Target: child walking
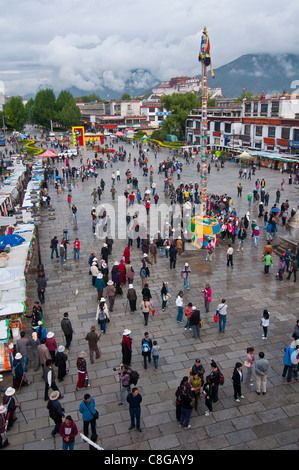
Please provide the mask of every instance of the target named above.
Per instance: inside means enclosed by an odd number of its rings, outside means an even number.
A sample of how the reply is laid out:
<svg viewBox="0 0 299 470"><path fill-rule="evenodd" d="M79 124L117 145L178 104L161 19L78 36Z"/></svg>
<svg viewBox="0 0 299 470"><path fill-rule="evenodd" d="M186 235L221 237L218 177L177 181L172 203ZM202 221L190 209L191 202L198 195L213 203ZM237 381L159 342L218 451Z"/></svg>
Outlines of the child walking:
<svg viewBox="0 0 299 470"><path fill-rule="evenodd" d="M157 370L158 368L159 351L160 347L158 345L156 340L153 341L152 353L154 364L154 370Z"/></svg>

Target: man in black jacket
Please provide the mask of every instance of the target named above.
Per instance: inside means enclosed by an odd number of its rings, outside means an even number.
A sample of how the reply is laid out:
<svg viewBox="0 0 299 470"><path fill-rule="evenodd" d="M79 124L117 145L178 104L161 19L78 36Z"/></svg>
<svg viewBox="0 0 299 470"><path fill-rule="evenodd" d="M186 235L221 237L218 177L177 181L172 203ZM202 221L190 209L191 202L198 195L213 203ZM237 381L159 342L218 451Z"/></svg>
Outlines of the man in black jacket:
<svg viewBox="0 0 299 470"><path fill-rule="evenodd" d="M169 250L170 265L170 269L175 269L176 265L177 255L178 251L175 245L176 244L172 244Z"/></svg>
<svg viewBox="0 0 299 470"><path fill-rule="evenodd" d="M65 312L64 315L63 319L61 321L61 327L65 336L66 340L66 344L65 347L68 351L69 350L72 339L73 334L73 330L71 322L69 318L68 312Z"/></svg>
<svg viewBox="0 0 299 470"><path fill-rule="evenodd" d="M139 393L138 388L134 387L127 397L127 401L129 404L129 409L131 420L131 425L128 430L130 430L135 428L135 418L136 420L136 429L140 432L141 432L140 423L141 409L140 404L142 400L142 396Z"/></svg>
<svg viewBox="0 0 299 470"><path fill-rule="evenodd" d="M193 337L196 338L200 338L200 312L194 305L192 308L193 311L190 318L190 325L193 331Z"/></svg>

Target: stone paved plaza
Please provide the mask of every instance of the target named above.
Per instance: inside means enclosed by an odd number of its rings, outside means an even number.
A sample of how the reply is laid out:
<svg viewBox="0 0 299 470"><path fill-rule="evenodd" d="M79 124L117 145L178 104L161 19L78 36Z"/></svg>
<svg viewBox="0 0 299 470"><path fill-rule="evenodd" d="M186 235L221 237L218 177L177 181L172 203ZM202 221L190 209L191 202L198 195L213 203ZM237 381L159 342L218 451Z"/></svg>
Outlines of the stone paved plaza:
<svg viewBox="0 0 299 470"><path fill-rule="evenodd" d="M157 264L152 267L149 282L156 312L145 329L142 312L138 311L132 316L126 306L127 285L123 290L123 297L117 296L110 323L100 342L102 357L91 364L86 356L91 386L88 391L94 398L100 416L97 425L101 445L106 450L130 451L137 450L159 451L164 450L183 451L194 450L268 450L272 449L297 450L299 433L299 382L288 384L282 378L284 347L290 345L292 332L299 314L298 301L299 297L298 284L291 281L278 282L275 278L278 256L273 254L274 268L268 276L264 276L262 256L266 238L265 230L261 230L259 245L256 249L249 229L243 252L234 254L234 269L226 267L227 241L221 242L214 254L211 262L205 260L205 250L187 250L178 258L176 271L170 270L168 259L158 257ZM58 195L52 184L49 190L56 213L56 221L50 221L44 209L40 231L41 258L48 280L45 303L43 307L46 330L55 332L56 344L66 344L59 324L64 312L68 310L75 332L69 355L69 373L59 387L64 397L62 401L66 414L71 414L77 425L79 432L83 431L82 417L78 410L85 391L76 391L77 374L76 361L81 350L89 351L84 337L95 322L97 293L91 285L88 260L92 248L99 255L103 243L93 235L90 215L93 204L91 193L96 184L93 179L85 182L77 181L72 191L73 201L78 209L78 226L74 229L71 213L67 203L67 190ZM44 382L41 377L41 369L33 373L32 360L27 375L32 385L22 389L18 395L28 425L19 411L17 421L8 434L11 445L7 450L53 450L62 448L61 438L50 436L55 423L50 420L44 399ZM183 376L187 375L197 356L201 359L207 375L210 371L210 357L214 358L225 376L225 382L219 392L219 400L211 416L205 416L206 408L202 397L197 412L193 410L191 420L192 429L187 431L179 428L175 414L174 393ZM128 405L120 407L118 374L112 370L121 363L121 341L124 328L132 330L133 345L132 368L140 372L138 387L143 398L141 421L142 433L128 430L130 423ZM246 348L253 345L256 355L262 350L270 363L267 394L258 396L254 387L241 386L244 397L239 404L234 401L231 377L235 362L246 360ZM231 195L239 218L247 211L247 194L254 189L255 176L251 181L243 180L243 198L237 198L238 172L239 168L236 163L227 162L224 169L217 172L213 164L208 183L208 194L214 193ZM184 289L184 306L190 301L200 309L203 322L200 339L194 340L191 331L184 331L184 325L176 322L177 309L174 300L184 285L180 273L185 262L189 262L192 271L190 291ZM119 168L121 172L121 182L116 182L117 196L122 195L126 186L124 173L129 166L138 178L141 193L149 185L148 178L142 176L142 170L126 162L120 162L98 172L106 182L102 203L113 204L110 193L111 173ZM146 329L160 347L159 369L155 371L152 364L144 371L140 344ZM70 243L67 263L63 265L50 258L50 241L55 234L61 240L64 229L68 229ZM275 201L275 193L282 179L280 172L264 168L256 171L256 178L265 179L270 196L269 208ZM225 334L219 334L212 317L222 298L226 299L228 306L228 317ZM136 273L134 283L138 295L137 306L141 300L141 281L139 275L142 253L134 243L131 253L131 261ZM158 162L170 154L161 150L156 160L153 153L149 153L149 163L153 164L160 202L164 203L163 178L157 175ZM29 274L29 311L37 297L36 280L37 252ZM280 201L290 200L290 208L296 207L299 196L299 186L286 186ZM199 181L196 164L184 165L181 182ZM121 259L126 240L115 240L108 268ZM260 319L265 307L271 313L268 340L263 340ZM163 281L168 281L171 296L166 311L162 313L160 293ZM205 313L202 291L207 281L212 287L212 302L209 315ZM80 262L72 260L72 243L77 235L81 243ZM75 450L88 450L88 445L77 436ZM127 151L138 157L137 149L125 144ZM5 385L11 385L11 373L5 373ZM251 207L251 218L257 218L257 207ZM84 160L94 154L90 151L83 151ZM27 319L27 336L31 333L30 323ZM284 234L284 228L280 224L278 235ZM173 180L176 187L178 183L175 175ZM73 164L79 166L78 157Z"/></svg>

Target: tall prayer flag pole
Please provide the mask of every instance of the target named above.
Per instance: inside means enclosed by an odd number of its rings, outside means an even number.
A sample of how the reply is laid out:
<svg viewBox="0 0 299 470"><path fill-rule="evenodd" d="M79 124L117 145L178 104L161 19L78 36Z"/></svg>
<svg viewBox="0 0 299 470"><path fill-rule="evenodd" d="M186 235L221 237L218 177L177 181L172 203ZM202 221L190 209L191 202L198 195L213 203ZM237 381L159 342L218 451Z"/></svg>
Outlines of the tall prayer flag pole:
<svg viewBox="0 0 299 470"><path fill-rule="evenodd" d="M211 73L213 78L215 78L212 66L210 54L210 45L206 27L205 27L202 34L200 51L198 59L202 65L202 106L201 129L201 187L202 201L201 205L202 209L202 215L206 215L207 191L207 159L208 155L207 144L207 132L208 128L207 117L207 104L208 100L207 83L207 69L209 65L211 68Z"/></svg>

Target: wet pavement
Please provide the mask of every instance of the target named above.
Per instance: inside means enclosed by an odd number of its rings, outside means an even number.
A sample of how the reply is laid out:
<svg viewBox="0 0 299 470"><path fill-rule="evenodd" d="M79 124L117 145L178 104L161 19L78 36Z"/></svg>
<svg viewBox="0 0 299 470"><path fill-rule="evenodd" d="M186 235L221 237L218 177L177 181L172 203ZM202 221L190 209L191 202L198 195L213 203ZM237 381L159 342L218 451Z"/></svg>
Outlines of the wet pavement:
<svg viewBox="0 0 299 470"><path fill-rule="evenodd" d="M100 341L101 357L92 365L87 357L87 363L91 386L87 391L94 397L99 416L97 427L101 446L107 450L130 451L244 449L298 449L299 410L299 382L288 384L282 378L284 347L290 345L292 332L299 314L298 301L299 297L298 284L291 281L278 282L275 277L279 257L274 253L273 260L274 268L267 277L263 271L262 255L266 240L265 230L261 230L259 245L256 249L249 229L243 252L238 252L235 244L234 269L226 267L227 241L222 241L210 260L206 262L204 250L187 250L178 258L176 270L170 270L168 259L157 256L157 262L150 270L149 284L156 312L145 328L142 314L139 310L132 315L127 307L127 285L123 289L123 296L117 296L110 323ZM142 176L142 169L134 167L132 161L118 163L99 171L98 180L76 181L72 191L72 201L78 208L78 226L74 226L65 191L59 195L51 183L49 191L56 218L49 221L46 208L42 212L42 224L39 230L41 254L48 282L43 310L46 330L54 332L57 344L66 344L59 323L67 310L75 330L68 361L69 373L58 386L64 397L61 402L66 414L70 414L76 422L79 432L83 431L82 417L78 410L85 391L76 391L77 374L76 361L81 350L88 351L85 335L95 322L97 292L92 288L87 259L94 248L99 256L103 242L93 235L91 217L93 202L92 191L102 176L107 184L101 202L109 212L110 204L119 218L124 212L112 199L110 192L112 171L121 170L121 181L116 181L117 197L126 189L125 172L129 167L138 179L141 192L149 185L148 177ZM44 399L44 383L41 377L41 370L34 372L32 359L27 375L31 385L17 394L28 424L17 410L18 419L9 433L10 450L49 450L62 448L61 438L50 436L55 423L50 420ZM210 371L210 357L216 361L225 377L225 382L219 392L219 403L215 405L212 416L205 416L206 408L202 397L197 411L192 411L190 430L181 430L176 420L174 394L183 376L187 375L197 356L201 359L207 375ZM129 327L133 341L132 368L140 372L138 387L143 398L141 420L142 433L128 430L130 423L128 405L119 407L120 398L118 376L112 369L121 363L121 347L122 331ZM255 386L242 385L243 398L240 403L234 401L231 377L235 362L246 360L246 348L254 346L256 355L262 350L270 364L266 395L256 395ZM251 181L242 179L243 191L242 199L237 197L238 174L239 166L235 163L228 162L218 173L213 164L208 180L208 193L231 194L238 217L242 217L248 209L247 194L254 189L255 176ZM200 339L194 339L191 332L176 321L177 310L175 299L180 289L184 290L184 306L190 301L200 309L203 322ZM156 339L160 348L159 366L156 372L153 367L153 361L145 371L141 351L141 340L146 329L152 339ZM55 234L61 240L64 228L68 230L69 237L68 258L65 266L50 258L50 241ZM256 171L256 178L265 179L270 196L269 208L275 201L275 193L281 182L282 176L280 172L264 168ZM141 301L141 280L139 275L142 253L135 241L131 250L131 261L136 273L134 283L138 296L137 307ZM157 174L158 162L169 155L168 150L158 152L157 159L149 152L149 163L153 164L159 202L164 204L163 177ZM213 318L217 306L224 297L228 305L226 332L220 334ZM180 182L173 176L174 184L200 181L195 162L184 166ZM29 310L37 298L36 281L37 252L28 277L29 293ZM290 208L296 207L299 196L299 185L286 185L280 201L290 200ZM125 239L115 239L112 253L109 258L109 268L121 258L125 245ZM163 281L168 281L171 296L166 311L162 313L160 293ZM261 315L265 308L271 313L268 340L262 339ZM212 300L209 313L205 313L202 290L208 281L212 289ZM187 261L192 271L189 291L184 289L181 271ZM80 261L74 262L72 245L76 236L81 242ZM88 449L88 445L77 436L75 450ZM137 149L125 144L128 153L138 157ZM251 207L251 218L257 218L257 207ZM120 218L119 233L123 233L125 220ZM11 375L5 373L5 384L11 385ZM94 154L90 151L83 151L84 160ZM285 235L285 228L280 225L278 235ZM80 165L77 157L73 165ZM29 337L31 328L27 319Z"/></svg>

